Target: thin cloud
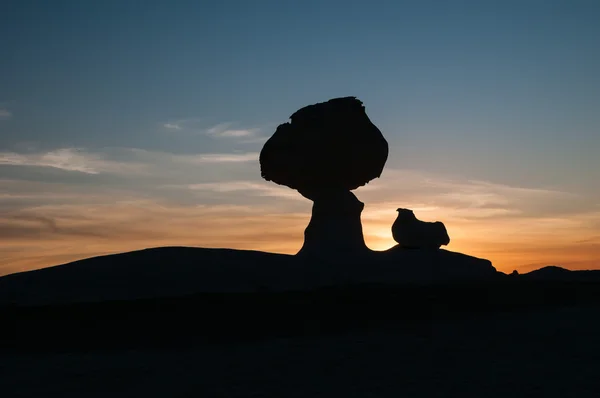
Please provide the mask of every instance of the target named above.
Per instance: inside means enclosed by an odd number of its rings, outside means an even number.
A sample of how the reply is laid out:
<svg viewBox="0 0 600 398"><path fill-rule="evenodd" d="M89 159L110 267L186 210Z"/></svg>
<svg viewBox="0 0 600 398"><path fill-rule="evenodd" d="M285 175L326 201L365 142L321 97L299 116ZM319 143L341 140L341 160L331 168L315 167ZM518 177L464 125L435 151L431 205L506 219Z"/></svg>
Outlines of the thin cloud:
<svg viewBox="0 0 600 398"><path fill-rule="evenodd" d="M30 153L0 152L0 165L39 167L45 167L93 175L105 173L123 174L140 174L144 172L158 175L167 165L176 163L191 165L229 163L240 163L258 161L259 156L258 152L228 153L179 154L163 152L156 152L133 148L111 148L93 152L80 148L63 148L44 152Z"/></svg>
<svg viewBox="0 0 600 398"><path fill-rule="evenodd" d="M589 238L581 240L576 241L575 243L580 244L589 244L591 243L596 244L600 244L600 235L596 235L598 236L593 236Z"/></svg>
<svg viewBox="0 0 600 398"><path fill-rule="evenodd" d="M98 174L106 172L118 172L132 167L131 163L116 162L106 159L100 154L91 153L79 148L65 148L41 153L32 153L22 154L11 152L0 152L0 165L23 166L48 167L68 171L78 172L88 174Z"/></svg>
<svg viewBox="0 0 600 398"><path fill-rule="evenodd" d="M173 120L165 123L161 126L166 130L194 134L201 134L216 139L233 139L242 144L261 143L265 141L268 137L260 136L261 128L243 128L232 122L226 122L220 123L208 128L200 126L199 119L181 119L179 120Z"/></svg>
<svg viewBox="0 0 600 398"><path fill-rule="evenodd" d="M219 134L220 137L249 137L254 135L255 134L255 130L234 129L230 129L224 131Z"/></svg>
<svg viewBox="0 0 600 398"><path fill-rule="evenodd" d="M0 120L4 120L8 119L12 117L12 112L5 108L0 108Z"/></svg>
<svg viewBox="0 0 600 398"><path fill-rule="evenodd" d="M191 184L187 186L190 190L209 191L222 193L247 192L259 196L265 196L290 199L295 200L305 200L297 191L284 187L278 186L271 184L266 184L249 181L229 181L231 182Z"/></svg>
<svg viewBox="0 0 600 398"><path fill-rule="evenodd" d="M53 232L58 232L58 227L55 221L51 218L46 217L37 215L23 214L21 215L16 215L11 218L18 221L26 221L24 222L30 221L35 223L39 223L48 229Z"/></svg>
<svg viewBox="0 0 600 398"><path fill-rule="evenodd" d="M539 216L570 213L590 207L585 203L585 199L573 193L541 188L519 187L482 181L462 180L442 175L437 175L414 170L404 170L392 169L385 171L382 177L357 190L358 195L369 203L396 208L400 207L417 208L428 208L427 213L445 215L452 214L458 217L470 219L481 218L500 218L520 216Z"/></svg>
<svg viewBox="0 0 600 398"><path fill-rule="evenodd" d="M194 164L217 163L236 163L245 162L258 161L259 155L257 152L249 152L247 153L235 153L229 154L217 153L213 153L193 155L180 155L175 157L174 160L182 162Z"/></svg>
<svg viewBox="0 0 600 398"><path fill-rule="evenodd" d="M174 131L188 132L193 131L199 131L198 125L202 120L199 118L183 118L181 119L169 120L162 123L162 127L167 130Z"/></svg>
<svg viewBox="0 0 600 398"><path fill-rule="evenodd" d="M179 124L175 123L166 123L162 126L165 127L166 129L173 130L181 130L182 128Z"/></svg>
<svg viewBox="0 0 600 398"><path fill-rule="evenodd" d="M208 136L220 138L244 138L253 137L261 130L257 129L244 129L234 128L233 123L227 122L225 123L221 123L208 129L206 133Z"/></svg>
<svg viewBox="0 0 600 398"><path fill-rule="evenodd" d="M265 142L270 138L266 136L258 136L256 137L252 137L238 141L239 144L261 144Z"/></svg>

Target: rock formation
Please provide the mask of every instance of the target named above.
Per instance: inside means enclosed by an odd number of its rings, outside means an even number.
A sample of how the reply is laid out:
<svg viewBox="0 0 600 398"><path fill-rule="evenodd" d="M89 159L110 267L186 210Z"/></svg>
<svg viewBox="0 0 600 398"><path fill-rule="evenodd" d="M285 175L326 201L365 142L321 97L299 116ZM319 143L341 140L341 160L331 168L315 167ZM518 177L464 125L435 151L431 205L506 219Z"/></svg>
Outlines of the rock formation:
<svg viewBox="0 0 600 398"><path fill-rule="evenodd" d="M327 252L341 254L352 254L369 251L364 242L360 217L364 205L350 191L359 187L380 176L388 156L388 144L378 128L369 120L362 102L353 97L335 99L302 108L290 117L291 121L280 125L263 147L260 156L261 175L266 180L290 187L314 202L311 221L305 232L305 242L299 254L312 254L323 255Z"/></svg>
<svg viewBox="0 0 600 398"><path fill-rule="evenodd" d="M347 254L354 254L367 251L364 240L360 215L365 205L349 191L339 191L335 191L316 200L313 205L312 217L306 230L304 244L299 254L307 254L314 253L322 255L330 253L337 257Z"/></svg>
<svg viewBox="0 0 600 398"><path fill-rule="evenodd" d="M290 116L291 122L280 125L264 146L260 154L261 175L266 180L298 190L304 196L314 201L332 191L349 191L357 188L380 176L388 157L388 144L378 128L370 121L361 102L353 96L331 100L302 108Z"/></svg>
<svg viewBox="0 0 600 398"><path fill-rule="evenodd" d="M449 244L450 239L443 223L438 221L434 222L425 222L417 219L412 210L408 209L398 208L398 216L392 227L392 233L394 240L398 243L400 247L414 249L422 248L429 249L438 249L443 245Z"/></svg>

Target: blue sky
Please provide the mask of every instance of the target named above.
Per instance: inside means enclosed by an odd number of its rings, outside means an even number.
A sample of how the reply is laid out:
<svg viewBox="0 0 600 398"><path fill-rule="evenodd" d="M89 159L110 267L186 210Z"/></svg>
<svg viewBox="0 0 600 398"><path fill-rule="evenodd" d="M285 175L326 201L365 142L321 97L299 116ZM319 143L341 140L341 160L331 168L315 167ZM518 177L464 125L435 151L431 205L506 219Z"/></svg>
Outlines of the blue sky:
<svg viewBox="0 0 600 398"><path fill-rule="evenodd" d="M362 100L372 121L382 130L390 145L390 157L379 185L398 189L372 198L375 204L410 200L402 189L411 184L396 177L410 170L414 183L414 195L443 220L452 210L480 209L472 204L451 207L437 196L418 195L423 175L456 184L489 184L494 187L510 187L512 201L522 189L576 195L571 199L547 200L517 209L523 217L580 217L594 220L600 204L599 172L600 120L600 4L596 1L268 1L18 1L4 1L0 14L0 35L3 39L0 67L0 180L4 181L0 208L5 224L22 232L14 221L47 206L92 205L92 201L80 203L84 193L98 191L97 203L112 203L101 195L179 206L236 204L256 210L270 199L285 213L310 211L310 204L293 200L285 206L277 195L267 195L255 159L264 140L299 107L336 97L353 95ZM33 229L2 249L15 258L22 256L23 241L38 239ZM600 229L586 225L585 233L577 229L585 239L598 239ZM36 215L64 226L66 222L54 214ZM263 247L247 236L244 247ZM221 240L207 244L228 245L226 232ZM116 250L108 240L100 251ZM539 200L533 193L522 202ZM277 194L294 195L282 189Z"/></svg>

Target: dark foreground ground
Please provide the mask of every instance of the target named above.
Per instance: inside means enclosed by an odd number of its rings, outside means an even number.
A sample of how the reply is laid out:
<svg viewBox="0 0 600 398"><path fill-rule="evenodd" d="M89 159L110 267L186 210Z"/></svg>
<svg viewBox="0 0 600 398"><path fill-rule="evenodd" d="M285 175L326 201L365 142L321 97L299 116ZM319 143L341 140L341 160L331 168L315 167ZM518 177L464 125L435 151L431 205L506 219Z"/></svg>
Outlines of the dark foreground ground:
<svg viewBox="0 0 600 398"><path fill-rule="evenodd" d="M460 397L552 396L563 397L599 397L600 393L600 287L598 283L506 282L493 284L418 288L405 287L361 286L292 293L228 294L207 294L176 298L32 308L3 307L0 355L0 394L4 397L33 396L82 397L164 397L212 396L234 397L257 396L289 397L310 396L376 397L421 396Z"/></svg>

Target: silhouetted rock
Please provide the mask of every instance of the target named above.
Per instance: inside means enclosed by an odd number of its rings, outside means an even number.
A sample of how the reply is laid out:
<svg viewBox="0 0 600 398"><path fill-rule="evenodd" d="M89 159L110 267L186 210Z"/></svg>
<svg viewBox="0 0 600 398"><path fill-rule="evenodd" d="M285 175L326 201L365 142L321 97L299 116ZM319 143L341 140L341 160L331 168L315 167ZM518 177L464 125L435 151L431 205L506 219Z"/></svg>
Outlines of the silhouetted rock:
<svg viewBox="0 0 600 398"><path fill-rule="evenodd" d="M261 176L266 180L298 190L304 196L314 201L328 192L349 191L357 188L380 176L388 156L388 144L380 131L370 120L361 101L352 96L334 99L301 108L290 117L291 122L279 125L272 137L266 142L260 153Z"/></svg>
<svg viewBox="0 0 600 398"><path fill-rule="evenodd" d="M305 241L299 255L323 256L333 255L350 256L369 252L363 238L360 215L364 205L349 191L359 187L380 176L388 156L388 144L378 128L369 120L361 101L353 97L335 99L302 108L290 116L291 122L280 125L261 150L260 157L261 174L264 179L298 190L302 195L314 202L311 222L305 232Z"/></svg>
<svg viewBox="0 0 600 398"><path fill-rule="evenodd" d="M202 292L247 292L256 291L261 287L286 286L288 282L277 279L288 274L294 275L293 256L287 255L245 250L181 247L162 247L90 258L42 269L8 275L0 278L0 304L15 302L21 304L46 304L80 302L95 302L160 297L178 296Z"/></svg>
<svg viewBox="0 0 600 398"><path fill-rule="evenodd" d="M345 260L358 254L366 254L370 252L366 246L363 235L361 220L361 213L365 205L358 200L354 194L348 191L342 191L326 196L321 200L315 201L313 205L312 217L308 226L305 231L304 244L298 255L318 255L331 253L340 260Z"/></svg>
<svg viewBox="0 0 600 398"><path fill-rule="evenodd" d="M304 291L321 287L354 285L368 283L392 285L420 284L427 285L439 283L489 280L499 276L489 261L445 250L429 249L404 250L397 246L382 252L369 251L361 255L323 256L317 259L307 256L297 256L242 250L181 247L164 247L91 258L57 266L0 277L0 307L12 303L23 305L45 305L65 303L110 301L182 296L199 293L219 293Z"/></svg>
<svg viewBox="0 0 600 398"><path fill-rule="evenodd" d="M418 220L411 209L398 208L398 216L392 227L392 233L394 240L398 243L401 248L413 249L422 248L433 248L437 249L444 245L449 244L450 239L443 223L438 221L434 222L426 222Z"/></svg>
<svg viewBox="0 0 600 398"><path fill-rule="evenodd" d="M490 261L456 252L434 248L423 248L411 250L407 250L399 244L382 253L386 261L399 269L405 281L412 283L422 283L426 284L475 281L497 280L501 277Z"/></svg>
<svg viewBox="0 0 600 398"><path fill-rule="evenodd" d="M565 282L596 282L600 281L600 270L577 270L573 271L557 266L547 266L519 276L523 280Z"/></svg>

